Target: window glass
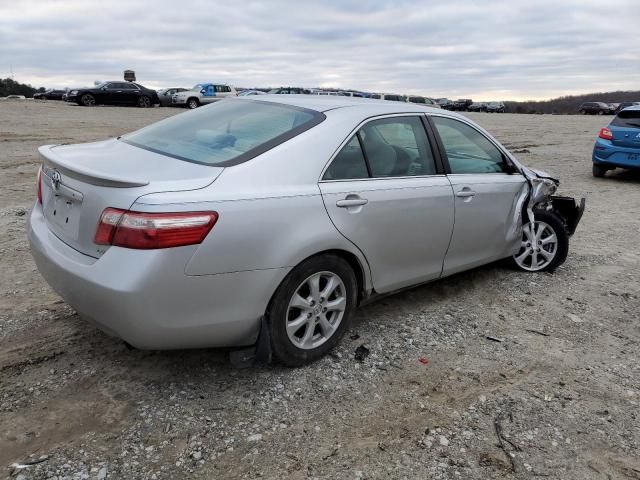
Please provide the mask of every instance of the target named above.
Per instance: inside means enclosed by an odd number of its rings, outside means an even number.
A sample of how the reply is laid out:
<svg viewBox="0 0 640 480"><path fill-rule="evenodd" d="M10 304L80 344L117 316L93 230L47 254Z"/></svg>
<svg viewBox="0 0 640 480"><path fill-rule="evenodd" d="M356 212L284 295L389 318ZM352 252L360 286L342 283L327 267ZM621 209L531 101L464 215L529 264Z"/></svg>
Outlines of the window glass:
<svg viewBox="0 0 640 480"><path fill-rule="evenodd" d="M180 115L174 116L122 137L122 140L132 145L183 160L210 165L219 165L233 160L240 161L250 158L316 125L325 118L323 114L310 110L272 103L233 101L226 102L215 102L210 106Z"/></svg>
<svg viewBox="0 0 640 480"><path fill-rule="evenodd" d="M611 123L611 125L623 127L636 128L640 128L640 110L632 110L621 110Z"/></svg>
<svg viewBox="0 0 640 480"><path fill-rule="evenodd" d="M453 174L492 173L505 172L503 155L486 137L476 130L462 122L452 119L434 116L432 119L440 136Z"/></svg>
<svg viewBox="0 0 640 480"><path fill-rule="evenodd" d="M424 127L419 117L395 117L371 121L361 128L360 134L368 163L373 177L384 177L430 175L436 172L434 159Z"/></svg>
<svg viewBox="0 0 640 480"><path fill-rule="evenodd" d="M334 159L329 167L325 172L322 180L338 180L353 179L368 178L368 173L364 156L357 135L354 135L349 142L345 145Z"/></svg>

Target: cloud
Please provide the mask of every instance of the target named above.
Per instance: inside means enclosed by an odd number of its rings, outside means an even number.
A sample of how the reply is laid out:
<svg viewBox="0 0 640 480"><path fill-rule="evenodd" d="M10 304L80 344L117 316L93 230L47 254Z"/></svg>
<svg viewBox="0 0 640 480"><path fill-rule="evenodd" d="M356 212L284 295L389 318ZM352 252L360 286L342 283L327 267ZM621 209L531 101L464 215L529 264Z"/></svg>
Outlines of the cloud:
<svg viewBox="0 0 640 480"><path fill-rule="evenodd" d="M107 2L84 0L0 0L0 76L8 76L11 68L16 79L38 86L74 86L90 84L95 80L121 78L123 69L134 68L140 82L150 87L189 86L204 80L223 81L239 86L331 86L366 90L482 99L543 98L572 93L622 89L639 89L640 77L637 61L640 50L640 38L636 33L640 10L636 0L586 1L454 1L450 2L359 0L239 2L225 5L203 0L168 1L164 0L111 0Z"/></svg>

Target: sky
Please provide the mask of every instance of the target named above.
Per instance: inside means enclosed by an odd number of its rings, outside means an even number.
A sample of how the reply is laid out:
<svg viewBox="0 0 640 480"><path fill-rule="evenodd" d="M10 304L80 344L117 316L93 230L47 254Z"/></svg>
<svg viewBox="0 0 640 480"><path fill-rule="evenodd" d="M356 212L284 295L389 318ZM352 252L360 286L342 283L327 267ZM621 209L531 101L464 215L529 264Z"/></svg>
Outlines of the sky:
<svg viewBox="0 0 640 480"><path fill-rule="evenodd" d="M121 79L124 69L135 69L138 82L150 88L185 87L204 81L221 82L241 87L274 86L333 87L387 93L421 94L433 97L468 98L479 100L511 100L544 99L563 95L604 91L640 89L640 0L512 0L386 1L378 0L270 1L216 2L209 0L0 0L0 75L39 87L69 87L91 85L97 80Z"/></svg>

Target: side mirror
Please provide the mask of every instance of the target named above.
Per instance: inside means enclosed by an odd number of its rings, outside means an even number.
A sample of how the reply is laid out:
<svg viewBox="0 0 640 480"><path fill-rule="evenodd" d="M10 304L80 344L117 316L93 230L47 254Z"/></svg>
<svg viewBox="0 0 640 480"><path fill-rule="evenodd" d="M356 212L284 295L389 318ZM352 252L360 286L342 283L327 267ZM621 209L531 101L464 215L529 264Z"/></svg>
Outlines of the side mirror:
<svg viewBox="0 0 640 480"><path fill-rule="evenodd" d="M206 92L205 88L204 90L203 88L200 92L201 94L205 94Z"/></svg>

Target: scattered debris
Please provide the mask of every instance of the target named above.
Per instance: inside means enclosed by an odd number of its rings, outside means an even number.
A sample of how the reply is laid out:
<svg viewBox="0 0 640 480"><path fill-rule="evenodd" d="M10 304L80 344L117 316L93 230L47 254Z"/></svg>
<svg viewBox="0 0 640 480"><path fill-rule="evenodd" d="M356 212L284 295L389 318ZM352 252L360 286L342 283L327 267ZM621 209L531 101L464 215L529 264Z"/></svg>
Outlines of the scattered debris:
<svg viewBox="0 0 640 480"><path fill-rule="evenodd" d="M356 361L363 362L369 356L370 352L369 348L368 348L363 344L362 344L356 348L354 357Z"/></svg>
<svg viewBox="0 0 640 480"><path fill-rule="evenodd" d="M548 337L551 335L549 334L539 330L526 328L525 331L543 336Z"/></svg>
<svg viewBox="0 0 640 480"><path fill-rule="evenodd" d="M486 336L486 340L487 338L488 340L500 343L504 342L504 340L496 337L490 336Z"/></svg>
<svg viewBox="0 0 640 480"><path fill-rule="evenodd" d="M428 358L427 358L423 356L418 358L418 362L423 365L427 365L429 362Z"/></svg>
<svg viewBox="0 0 640 480"><path fill-rule="evenodd" d="M356 341L354 340L358 340L360 337L360 335L356 333L355 333L350 336L350 339Z"/></svg>
<svg viewBox="0 0 640 480"><path fill-rule="evenodd" d="M517 451L521 451L521 448L510 441L504 437L502 432L501 417L497 417L494 421L494 426L495 432L499 442L499 447L503 450L505 454L508 458L511 464L511 469L514 474L517 470L514 456L512 452L508 451L505 445L505 442L509 444L513 449Z"/></svg>

